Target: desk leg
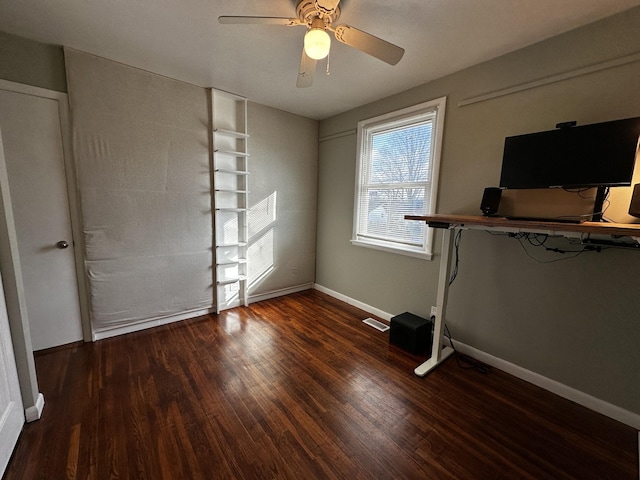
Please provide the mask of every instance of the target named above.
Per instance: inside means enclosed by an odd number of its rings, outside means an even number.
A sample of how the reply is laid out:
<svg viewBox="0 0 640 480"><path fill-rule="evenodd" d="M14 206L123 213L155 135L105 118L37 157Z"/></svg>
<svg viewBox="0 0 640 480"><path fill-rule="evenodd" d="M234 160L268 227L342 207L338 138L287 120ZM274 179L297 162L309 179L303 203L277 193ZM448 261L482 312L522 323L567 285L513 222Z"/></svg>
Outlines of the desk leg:
<svg viewBox="0 0 640 480"><path fill-rule="evenodd" d="M437 296L437 311L435 317L431 358L419 366L414 371L417 376L424 376L452 354L455 351L449 347L442 347L444 330L444 322L449 286L449 282L451 266L451 259L455 237L455 230L449 229L444 230Z"/></svg>

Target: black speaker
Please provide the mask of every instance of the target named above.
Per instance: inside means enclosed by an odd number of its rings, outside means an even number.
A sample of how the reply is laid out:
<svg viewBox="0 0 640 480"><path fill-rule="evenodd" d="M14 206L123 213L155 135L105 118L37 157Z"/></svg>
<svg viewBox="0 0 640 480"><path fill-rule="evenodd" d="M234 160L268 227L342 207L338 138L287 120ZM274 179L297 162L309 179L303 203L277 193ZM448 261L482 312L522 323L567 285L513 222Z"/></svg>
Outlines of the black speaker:
<svg viewBox="0 0 640 480"><path fill-rule="evenodd" d="M640 218L640 183L635 185L633 191L629 208L628 213L632 216Z"/></svg>
<svg viewBox="0 0 640 480"><path fill-rule="evenodd" d="M483 215L487 216L496 214L498 210L500 202L502 189L495 187L488 187L484 189L484 191L480 208L483 214Z"/></svg>
<svg viewBox="0 0 640 480"><path fill-rule="evenodd" d="M392 317L390 321L390 329L389 342L413 354L431 353L434 323L429 319L423 318L408 312Z"/></svg>

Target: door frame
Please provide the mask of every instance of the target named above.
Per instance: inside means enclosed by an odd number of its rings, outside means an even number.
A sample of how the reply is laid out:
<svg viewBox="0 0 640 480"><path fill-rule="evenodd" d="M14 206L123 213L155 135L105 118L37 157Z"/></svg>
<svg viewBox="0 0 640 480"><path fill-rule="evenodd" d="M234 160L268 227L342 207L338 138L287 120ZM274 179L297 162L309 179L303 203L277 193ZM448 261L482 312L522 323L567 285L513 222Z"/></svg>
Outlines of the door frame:
<svg viewBox="0 0 640 480"><path fill-rule="evenodd" d="M9 325L4 296L0 296L0 372L4 372L7 378L0 378L0 390L6 390L8 403L0 405L0 414L2 418L0 425L0 477L5 473L25 422L25 416L15 359L13 352L11 332ZM2 283L0 279L0 291L3 291Z"/></svg>
<svg viewBox="0 0 640 480"><path fill-rule="evenodd" d="M8 180L4 155L0 155L0 217L4 217L0 225L0 256L12 271L2 273L5 281L5 292L14 349L24 404L29 422L40 417L43 403L42 395L38 392L28 320L24 298L24 292L12 206L10 201ZM92 332L89 311L89 299L84 268L84 245L81 227L81 212L76 180L75 165L73 159L68 94L37 87L8 81L0 79L0 90L46 98L57 102L61 129L65 174L70 213L72 237L74 244L74 255L81 321L84 341L92 341ZM29 411L35 407L37 411Z"/></svg>

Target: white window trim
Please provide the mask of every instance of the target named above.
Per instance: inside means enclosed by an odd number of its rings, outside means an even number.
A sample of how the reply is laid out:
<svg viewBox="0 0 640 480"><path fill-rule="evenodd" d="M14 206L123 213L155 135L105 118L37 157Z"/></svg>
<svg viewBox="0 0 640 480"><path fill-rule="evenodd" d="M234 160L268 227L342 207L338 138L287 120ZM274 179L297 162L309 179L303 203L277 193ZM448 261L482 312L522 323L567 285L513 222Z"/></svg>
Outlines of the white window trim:
<svg viewBox="0 0 640 480"><path fill-rule="evenodd" d="M425 242L423 248L406 246L402 246L398 243L359 238L357 230L358 220L358 203L360 196L360 178L362 171L362 155L367 137L365 133L367 129L381 123L386 123L394 120L399 121L404 117L409 117L420 113L435 112L435 135L432 147L432 167L430 201L430 210L424 214L432 214L436 212L436 204L439 181L440 164L446 104L446 96L426 102L371 118L359 121L357 131L357 153L354 204L353 229L351 245L358 246L430 260L433 258L433 250L434 236L432 230L425 225Z"/></svg>

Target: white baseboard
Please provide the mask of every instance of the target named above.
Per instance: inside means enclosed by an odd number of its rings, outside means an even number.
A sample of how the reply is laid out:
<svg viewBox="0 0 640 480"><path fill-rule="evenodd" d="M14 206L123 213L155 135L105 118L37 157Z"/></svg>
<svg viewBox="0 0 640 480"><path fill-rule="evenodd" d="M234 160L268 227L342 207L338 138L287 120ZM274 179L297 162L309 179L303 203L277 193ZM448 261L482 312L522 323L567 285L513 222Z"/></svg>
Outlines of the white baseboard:
<svg viewBox="0 0 640 480"><path fill-rule="evenodd" d="M640 415L609 403L556 381L499 358L479 350L453 339L456 348L459 352L470 356L489 365L535 385L585 407L636 429L640 430ZM386 320L390 320L393 315L387 313L315 283L315 289ZM446 345L450 343L445 340Z"/></svg>
<svg viewBox="0 0 640 480"><path fill-rule="evenodd" d="M322 286L318 284L314 284L313 288L321 292L331 296L344 302L355 307L359 308L384 320L388 322L394 315L388 313L371 306L364 303L351 298L332 290Z"/></svg>
<svg viewBox="0 0 640 480"><path fill-rule="evenodd" d="M313 289L315 285L312 283L307 283L296 286L272 291L260 294L252 295L249 296L249 303L253 303L274 298L306 290Z"/></svg>
<svg viewBox="0 0 640 480"><path fill-rule="evenodd" d="M134 324L117 327L107 328L93 332L91 340L95 341L125 334L139 331L204 315L215 313L215 308L210 308L185 312L181 314L145 320ZM313 282L256 295L249 296L249 303L270 299L305 290L312 289L314 286Z"/></svg>
<svg viewBox="0 0 640 480"><path fill-rule="evenodd" d="M28 407L25 411L25 418L27 423L29 423L40 419L41 417L45 402L43 394L39 393L35 403L35 405Z"/></svg>
<svg viewBox="0 0 640 480"><path fill-rule="evenodd" d="M124 334L143 330L171 323L209 314L215 312L214 308L190 311L175 315L146 320L138 323L105 329L93 332L93 341L104 339Z"/></svg>
<svg viewBox="0 0 640 480"><path fill-rule="evenodd" d="M640 415L634 413L578 390L546 377L462 343L454 339L455 348L461 353L468 355L491 366L503 371L576 403L634 428L640 430Z"/></svg>

